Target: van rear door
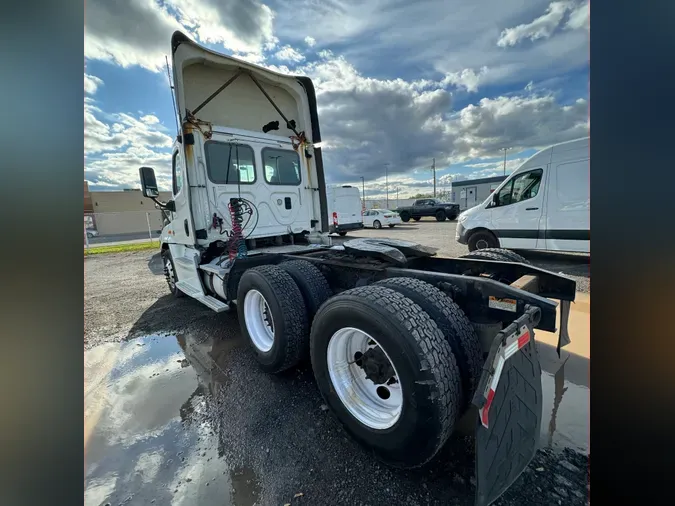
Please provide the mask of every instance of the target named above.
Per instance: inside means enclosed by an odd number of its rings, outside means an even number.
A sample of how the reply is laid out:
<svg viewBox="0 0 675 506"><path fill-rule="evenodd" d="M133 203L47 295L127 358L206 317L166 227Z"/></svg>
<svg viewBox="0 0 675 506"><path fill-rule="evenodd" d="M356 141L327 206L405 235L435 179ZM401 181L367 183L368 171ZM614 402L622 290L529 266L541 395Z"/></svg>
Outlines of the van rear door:
<svg viewBox="0 0 675 506"><path fill-rule="evenodd" d="M347 188L343 187L338 187L334 189L334 207L333 211L337 213L337 218L340 225L359 223L363 223L362 208L360 194L358 188L351 187Z"/></svg>

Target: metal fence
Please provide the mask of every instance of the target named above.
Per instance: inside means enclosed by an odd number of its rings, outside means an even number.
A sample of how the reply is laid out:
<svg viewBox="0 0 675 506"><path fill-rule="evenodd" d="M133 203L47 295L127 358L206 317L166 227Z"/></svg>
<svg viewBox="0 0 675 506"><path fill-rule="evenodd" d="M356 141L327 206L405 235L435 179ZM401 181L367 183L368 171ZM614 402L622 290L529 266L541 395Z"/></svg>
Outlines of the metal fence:
<svg viewBox="0 0 675 506"><path fill-rule="evenodd" d="M84 247L120 243L157 241L164 225L163 213L159 210L147 211L110 212L98 213L84 213Z"/></svg>

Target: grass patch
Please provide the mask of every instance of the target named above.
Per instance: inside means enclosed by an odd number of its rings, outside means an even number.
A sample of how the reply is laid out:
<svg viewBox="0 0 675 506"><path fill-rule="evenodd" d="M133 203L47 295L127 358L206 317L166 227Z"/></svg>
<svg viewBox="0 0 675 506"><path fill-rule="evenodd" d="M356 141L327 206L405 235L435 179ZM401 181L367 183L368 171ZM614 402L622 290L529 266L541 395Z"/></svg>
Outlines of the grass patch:
<svg viewBox="0 0 675 506"><path fill-rule="evenodd" d="M84 256L94 255L98 254L117 253L141 251L146 250L159 249L159 241L151 241L153 242L141 243L135 243L118 245L100 246L94 246L87 249L85 245Z"/></svg>

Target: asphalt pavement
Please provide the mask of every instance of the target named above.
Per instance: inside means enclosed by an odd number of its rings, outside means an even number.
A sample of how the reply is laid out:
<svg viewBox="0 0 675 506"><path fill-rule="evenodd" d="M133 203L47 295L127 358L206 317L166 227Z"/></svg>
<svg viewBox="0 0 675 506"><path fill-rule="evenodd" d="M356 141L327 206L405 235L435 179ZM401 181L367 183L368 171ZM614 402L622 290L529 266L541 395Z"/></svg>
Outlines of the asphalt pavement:
<svg viewBox="0 0 675 506"><path fill-rule="evenodd" d="M472 437L458 432L430 464L412 471L395 470L382 465L347 437L324 404L307 363L278 376L261 373L246 342L242 339L235 313L217 314L190 298L175 299L168 293L158 256L150 252L100 255L85 259L85 505L151 504L192 505L280 505L289 504L380 505L473 504L474 485ZM536 334L543 373L544 405L540 449L530 466L497 504L506 505L586 505L589 499L589 364L587 316L590 312L590 296L581 294L573 309L571 330L573 343L557 357L550 334ZM361 231L360 236L383 231ZM424 222L413 225L423 231ZM560 259L550 260L568 265Z"/></svg>

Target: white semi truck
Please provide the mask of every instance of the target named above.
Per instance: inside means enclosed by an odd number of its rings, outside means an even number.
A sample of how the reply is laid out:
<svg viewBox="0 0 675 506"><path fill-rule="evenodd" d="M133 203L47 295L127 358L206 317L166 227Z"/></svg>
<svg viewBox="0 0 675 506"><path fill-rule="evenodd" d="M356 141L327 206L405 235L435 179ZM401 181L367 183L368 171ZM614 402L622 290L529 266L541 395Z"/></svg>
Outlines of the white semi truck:
<svg viewBox="0 0 675 506"><path fill-rule="evenodd" d="M503 249L481 250L457 259L437 258L434 250L411 242L381 239L355 239L331 247L315 90L309 77L284 75L208 50L177 31L171 39L175 98L179 127L172 155L173 198L168 202L157 202L159 194L153 168L140 168L143 195L154 200L171 218L161 233L161 253L169 289L176 297L191 296L217 312L236 308L243 335L247 338L261 368L275 374L310 358L317 384L330 410L351 436L383 462L398 467L419 467L435 456L461 422L473 423L476 440L476 505L492 504L516 479L534 456L539 438L542 410L541 374L533 330L557 331L557 307L560 300L559 347L568 343L567 322L576 282L528 264L522 257Z"/></svg>

